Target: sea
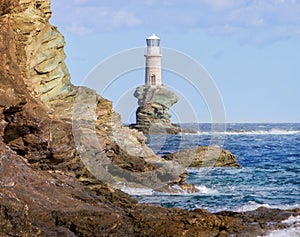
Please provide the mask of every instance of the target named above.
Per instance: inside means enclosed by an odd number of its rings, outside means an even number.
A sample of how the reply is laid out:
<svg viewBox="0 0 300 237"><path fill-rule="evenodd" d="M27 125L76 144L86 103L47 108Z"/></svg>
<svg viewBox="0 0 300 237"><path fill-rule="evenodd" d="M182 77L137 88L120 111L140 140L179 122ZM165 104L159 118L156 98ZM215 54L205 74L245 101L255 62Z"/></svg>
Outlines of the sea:
<svg viewBox="0 0 300 237"><path fill-rule="evenodd" d="M148 144L157 154L162 155L197 146L203 146L207 145L221 147L230 151L236 156L242 168L188 168L189 175L186 182L195 184L200 191L192 194L185 193L173 194L156 192L150 189L136 190L124 190L136 197L142 203L152 203L159 204L165 207L177 207L188 209L203 208L213 213L226 210L240 212L254 210L261 207L287 209L300 208L300 123L242 123L214 124L205 123L201 124L181 124L182 127L197 130L195 134L184 133L175 135L148 135ZM300 237L300 215L284 220L291 225L288 229L274 231L269 233L268 237Z"/></svg>

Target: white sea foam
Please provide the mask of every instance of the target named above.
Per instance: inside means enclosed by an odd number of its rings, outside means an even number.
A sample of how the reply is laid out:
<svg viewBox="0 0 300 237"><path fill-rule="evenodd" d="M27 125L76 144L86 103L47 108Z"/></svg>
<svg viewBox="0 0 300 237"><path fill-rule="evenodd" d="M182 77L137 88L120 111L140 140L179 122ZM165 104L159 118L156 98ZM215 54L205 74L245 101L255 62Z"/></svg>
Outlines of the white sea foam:
<svg viewBox="0 0 300 237"><path fill-rule="evenodd" d="M200 131L196 134L199 135L240 135L289 135L300 134L300 130L293 130L275 129L272 129L268 130L239 130L219 132L217 130L216 132L212 131L204 132Z"/></svg>
<svg viewBox="0 0 300 237"><path fill-rule="evenodd" d="M139 196L153 195L154 192L153 189L147 188L136 188L128 187L124 187L120 189L122 190L122 191L130 195Z"/></svg>
<svg viewBox="0 0 300 237"><path fill-rule="evenodd" d="M153 189L143 188L142 188L122 187L121 190L126 193L130 195L137 196L145 196L156 195L161 196L172 195L193 195L206 194L211 195L216 194L219 192L218 191L207 187L203 185L199 186L196 186L196 187L199 191L200 192L189 193L187 192L179 186L178 185L174 185L171 187L175 190L177 190L177 192L173 193L174 192L167 193L169 192L162 192L154 191Z"/></svg>
<svg viewBox="0 0 300 237"><path fill-rule="evenodd" d="M281 222L284 223L285 223L289 225L296 225L300 227L300 216L290 216L289 218Z"/></svg>
<svg viewBox="0 0 300 237"><path fill-rule="evenodd" d="M243 212L252 211L258 209L260 207L262 207L271 208L269 204L259 204L255 202L251 201L249 201L249 202L241 207L240 207L233 211L239 212Z"/></svg>
<svg viewBox="0 0 300 237"><path fill-rule="evenodd" d="M173 185L172 188L177 191L176 193L158 192L155 191L153 194L156 195L167 196L165 195L178 196L197 196L202 194L207 195L213 195L218 194L218 191L207 187L203 185L199 186L194 186L200 191L191 193L187 192L179 186L177 185Z"/></svg>
<svg viewBox="0 0 300 237"><path fill-rule="evenodd" d="M274 208L284 210L299 208L300 208L300 204L286 205L278 205L260 204L253 201L250 201L241 207L235 209L234 211L238 212L242 212L251 211L258 209L259 207Z"/></svg>
<svg viewBox="0 0 300 237"><path fill-rule="evenodd" d="M276 230L271 232L266 236L264 237L300 237L300 227L291 227L289 228L280 230Z"/></svg>
<svg viewBox="0 0 300 237"><path fill-rule="evenodd" d="M219 193L217 190L209 188L203 185L199 186L196 186L196 187L199 191L197 194L201 193L202 194L215 195Z"/></svg>
<svg viewBox="0 0 300 237"><path fill-rule="evenodd" d="M178 185L172 185L172 189L177 191L175 192L154 192L155 195L165 196L169 195L174 196L191 195L193 195L196 193L189 193L185 190L183 189Z"/></svg>
<svg viewBox="0 0 300 237"><path fill-rule="evenodd" d="M172 188L178 192L178 193L175 194L182 195L188 195L191 194L186 191L187 190L182 189L179 185L172 185Z"/></svg>
<svg viewBox="0 0 300 237"><path fill-rule="evenodd" d="M287 219L281 222L289 225L289 227L284 229L279 230L275 230L268 233L266 237L299 237L300 235L300 216L292 216ZM259 235L258 237L260 237Z"/></svg>

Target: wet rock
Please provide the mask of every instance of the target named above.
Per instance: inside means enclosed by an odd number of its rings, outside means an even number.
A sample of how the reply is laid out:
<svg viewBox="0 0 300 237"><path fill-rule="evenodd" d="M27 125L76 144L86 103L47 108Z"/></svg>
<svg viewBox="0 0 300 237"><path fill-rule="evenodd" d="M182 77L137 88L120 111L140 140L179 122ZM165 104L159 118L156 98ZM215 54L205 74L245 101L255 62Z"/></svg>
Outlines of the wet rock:
<svg viewBox="0 0 300 237"><path fill-rule="evenodd" d="M238 162L236 156L229 151L224 149L210 146L206 146L202 147L197 147L189 149L183 150L170 154L165 155L161 158L168 160L175 160L187 166L185 167L192 167L196 168L205 167L240 167Z"/></svg>

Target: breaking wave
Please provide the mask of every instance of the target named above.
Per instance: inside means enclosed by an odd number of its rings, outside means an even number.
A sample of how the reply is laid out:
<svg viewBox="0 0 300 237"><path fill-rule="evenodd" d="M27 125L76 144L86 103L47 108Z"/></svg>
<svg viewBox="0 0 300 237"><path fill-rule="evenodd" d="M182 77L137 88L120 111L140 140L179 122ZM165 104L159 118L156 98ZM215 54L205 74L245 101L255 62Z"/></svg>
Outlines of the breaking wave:
<svg viewBox="0 0 300 237"><path fill-rule="evenodd" d="M261 207L263 207L273 209L289 210L290 209L300 208L300 204L295 204L291 205L285 204L279 205L261 204L257 203L253 201L249 201L249 202L240 207L237 208L233 210L237 212L243 212L252 211L257 209Z"/></svg>
<svg viewBox="0 0 300 237"><path fill-rule="evenodd" d="M270 232L265 236L268 237L299 237L300 235L300 216L290 216L289 218L281 222L288 225L289 225L289 227L284 229L279 230L275 230ZM258 237L260 237L259 235Z"/></svg>
<svg viewBox="0 0 300 237"><path fill-rule="evenodd" d="M235 130L231 131L217 132L211 131L203 132L201 131L197 132L197 135L291 135L300 134L300 130L291 130L275 129L272 129L268 130Z"/></svg>

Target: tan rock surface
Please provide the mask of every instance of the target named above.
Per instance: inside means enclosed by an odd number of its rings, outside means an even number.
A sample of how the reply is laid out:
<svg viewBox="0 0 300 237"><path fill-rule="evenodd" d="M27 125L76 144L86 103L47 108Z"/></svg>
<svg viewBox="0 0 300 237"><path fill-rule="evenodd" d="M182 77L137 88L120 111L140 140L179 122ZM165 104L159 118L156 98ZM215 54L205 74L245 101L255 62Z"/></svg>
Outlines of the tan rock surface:
<svg viewBox="0 0 300 237"><path fill-rule="evenodd" d="M93 135L96 134L97 144L97 149L88 153L86 159L90 161L94 160L95 154L101 149L109 159L123 169L142 172L156 168L144 160L167 163L162 160L145 144L146 140L142 133L122 126L120 116L113 111L111 102L98 95L91 89L73 86L70 82L70 75L64 62L66 56L64 52L64 39L56 27L52 26L48 21L51 15L50 8L50 1L7 1L8 6L14 2L15 6L9 15L4 15L2 18L6 23L11 31L10 37L15 40L10 42L13 47L8 47L9 50L16 50L12 53L19 71L19 75L23 77L22 83L26 84L26 90L37 102L42 104L50 117L54 120L59 120L59 122L53 121L49 122L49 131L45 131L44 138L50 144L59 144L59 149L53 148L53 155L58 163L66 161L66 152L69 159L79 161L78 154L74 147L83 146L90 146L93 142ZM84 124L84 141L76 138L73 139L81 144L74 144L71 131L76 134L76 123L83 125L82 121L89 122ZM13 146L21 152L24 144L24 138L11 142ZM95 169L95 163L85 164L93 174L102 172ZM61 147L61 141L65 141L64 151ZM58 123L64 128L56 128ZM68 161L72 165L75 161ZM6 65L11 64L7 61ZM83 132L82 127L79 131Z"/></svg>
<svg viewBox="0 0 300 237"><path fill-rule="evenodd" d="M188 163L187 167L201 168L202 167L240 167L238 162L236 156L229 151L224 149L210 146L205 146L203 147L197 147L189 149L183 150L170 154L163 156L164 159L169 160L178 160L179 162L183 162Z"/></svg>

